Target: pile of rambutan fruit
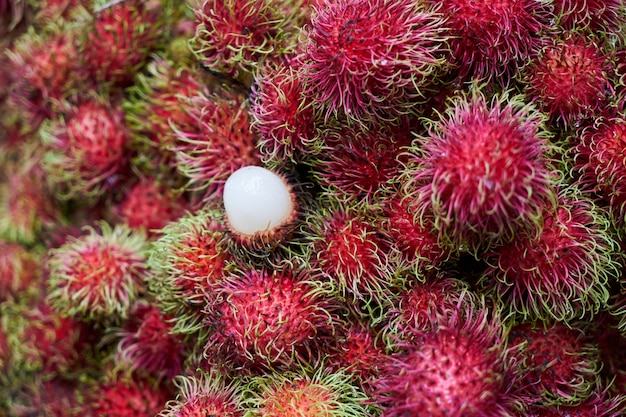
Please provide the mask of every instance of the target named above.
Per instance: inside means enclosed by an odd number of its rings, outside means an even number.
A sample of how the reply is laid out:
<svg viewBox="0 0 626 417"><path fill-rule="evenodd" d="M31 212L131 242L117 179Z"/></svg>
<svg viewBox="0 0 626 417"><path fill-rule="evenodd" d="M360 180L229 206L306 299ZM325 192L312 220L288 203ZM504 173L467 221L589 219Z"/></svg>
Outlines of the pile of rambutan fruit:
<svg viewBox="0 0 626 417"><path fill-rule="evenodd" d="M108 0L0 0L0 416L119 417L265 416L269 417L446 416L466 417L623 416L626 410L626 6L622 0Z"/></svg>

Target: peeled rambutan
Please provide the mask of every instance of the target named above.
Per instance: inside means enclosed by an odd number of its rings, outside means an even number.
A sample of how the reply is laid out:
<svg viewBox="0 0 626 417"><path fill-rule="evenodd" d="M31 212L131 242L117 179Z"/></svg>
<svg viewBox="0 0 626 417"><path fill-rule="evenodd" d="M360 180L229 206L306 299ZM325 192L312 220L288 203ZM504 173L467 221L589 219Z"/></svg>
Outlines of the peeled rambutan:
<svg viewBox="0 0 626 417"><path fill-rule="evenodd" d="M622 118L612 118L586 128L576 137L580 139L574 148L575 171L580 173L579 183L583 189L591 191L608 204L613 219L619 231L626 225L626 161L623 156L626 149L626 120Z"/></svg>
<svg viewBox="0 0 626 417"><path fill-rule="evenodd" d="M251 81L251 76L267 57L284 55L294 49L296 44L295 31L298 18L305 10L300 1L282 0L278 1L262 0L258 1L244 0L194 0L191 4L196 16L196 35L191 42L191 47L199 61L212 71L234 77L247 84Z"/></svg>
<svg viewBox="0 0 626 417"><path fill-rule="evenodd" d="M560 322L550 323L524 323L513 326L509 332L508 343L512 346L521 346L515 353L518 363L517 367L520 378L518 385L525 398L527 403L538 403L543 405L556 404L575 404L590 396L596 385L601 364L598 347L589 333L589 328L582 323L570 324L571 328Z"/></svg>
<svg viewBox="0 0 626 417"><path fill-rule="evenodd" d="M139 181L126 190L121 201L112 208L119 219L133 229L141 229L151 234L155 234L169 223L175 220L183 214L185 208L184 197L176 194L170 189L160 183L154 178L141 178Z"/></svg>
<svg viewBox="0 0 626 417"><path fill-rule="evenodd" d="M254 378L246 387L246 397L244 401L251 416L278 417L310 417L315 416L338 417L359 417L373 415L364 404L369 399L351 381L349 375L342 370L330 371L320 366L316 369L309 369L301 368L296 370L279 373L276 372Z"/></svg>
<svg viewBox="0 0 626 417"><path fill-rule="evenodd" d="M146 272L146 264L147 246L145 234L139 231L133 231L124 225L118 225L113 228L102 221L97 230L91 227L85 227L86 233L78 238L71 238L59 248L50 250L48 287L50 304L62 314L84 320L99 322L115 322L127 318L133 302L143 289Z"/></svg>
<svg viewBox="0 0 626 417"><path fill-rule="evenodd" d="M609 298L609 285L621 274L616 255L617 244L610 233L608 215L572 187L560 189L557 206L546 210L543 216L543 226L539 235L518 234L512 242L493 249L485 257L489 266L482 281L485 288L491 289L509 306L510 310L519 313L524 320L531 321L535 319L565 321L590 317L606 305Z"/></svg>
<svg viewBox="0 0 626 417"><path fill-rule="evenodd" d="M316 102L326 116L341 114L356 120L379 113L395 113L402 112L413 106L428 81L443 65L444 40L443 17L419 3L403 0L343 0L319 2L313 12L310 23L306 28L302 59L305 94Z"/></svg>
<svg viewBox="0 0 626 417"><path fill-rule="evenodd" d="M427 1L432 4L440 6L439 11L445 18L445 25L448 30L451 60L461 78L465 79L473 77L506 84L517 71L517 67L527 59L539 45L539 35L549 27L551 16L549 2L544 0L528 0L499 2L464 0L440 2L432 0Z"/></svg>
<svg viewBox="0 0 626 417"><path fill-rule="evenodd" d="M253 371L259 371L267 369L289 368L296 363L311 363L319 360L324 349L333 339L336 318L337 306L330 300L320 294L309 280L314 278L306 271L282 267L278 269L263 268L259 269L248 268L233 272L218 291L218 302L206 312L211 316L207 323L212 332L209 336L205 351L205 357L210 361L219 360L224 364L229 364L236 369L249 369Z"/></svg>
<svg viewBox="0 0 626 417"><path fill-rule="evenodd" d="M433 330L425 335L418 344L400 344L401 351L387 362L377 382L377 401L381 407L383 417L415 415L438 417L485 416L510 416L520 405L520 398L512 387L515 381L514 364L510 356L512 349L506 345L506 328L497 310L489 310L483 301L475 306L470 304L453 307L442 314L433 316Z"/></svg>
<svg viewBox="0 0 626 417"><path fill-rule="evenodd" d="M388 290L394 278L395 270L389 239L377 225L375 209L364 203L340 204L330 196L320 200L317 210L313 211L303 222L303 234L306 242L305 251L311 267L321 273L321 279L331 284L333 294L346 300L352 306L369 310L388 297Z"/></svg>
<svg viewBox="0 0 626 417"><path fill-rule="evenodd" d="M176 381L179 391L177 398L168 402L164 410L159 413L157 417L184 417L209 416L232 417L243 417L240 392L241 388L239 382L227 382L225 378L217 372L198 370L195 374L179 377Z"/></svg>
<svg viewBox="0 0 626 417"><path fill-rule="evenodd" d="M154 242L149 261L151 273L148 278L149 289L156 299L161 310L166 314L174 317L172 332L182 334L191 334L201 330L205 317L203 309L214 301L217 290L229 271L233 258L225 242L227 232L221 213L215 210L205 209L193 214L189 214L166 226L161 232L161 236Z"/></svg>
<svg viewBox="0 0 626 417"><path fill-rule="evenodd" d="M234 99L212 97L208 99L202 99L186 108L197 127L191 131L176 130L177 140L174 150L177 154L178 168L181 173L189 179L189 186L195 190L204 190L207 199L221 197L224 184L230 175L238 169L245 166L258 164L260 160L260 155L256 149L257 139L250 127L250 117L247 110L247 103Z"/></svg>
<svg viewBox="0 0 626 417"><path fill-rule="evenodd" d="M290 63L283 66L273 65L265 65L259 72L256 78L251 95L250 112L252 116L252 127L259 135L258 146L264 162L271 164L279 164L289 160L297 161L310 154L315 154L319 152L320 142L316 135L315 122L315 116L308 100L304 94L303 84L295 67Z"/></svg>
<svg viewBox="0 0 626 417"><path fill-rule="evenodd" d="M553 121L558 121L567 127L577 125L583 120L592 116L607 103L608 95L612 88L609 78L611 65L600 41L591 36L576 32L567 32L556 38L552 36L545 39L545 45L533 59L525 70L524 76L527 87L527 96L549 115Z"/></svg>
<svg viewBox="0 0 626 417"><path fill-rule="evenodd" d="M624 22L624 3L620 0L553 0L554 8L554 13L557 18L557 24L564 29L569 30L580 28L587 28L594 32L601 31L607 31L610 33L622 23Z"/></svg>
<svg viewBox="0 0 626 417"><path fill-rule="evenodd" d="M395 123L384 124L374 123L366 127L361 125L351 126L342 125L336 128L326 129L320 133L323 144L320 149L319 155L312 157L308 163L313 167L313 176L326 190L334 195L338 200L363 200L374 201L384 190L388 183L400 173L403 161L407 158L403 149L412 142L411 123L408 119L404 118Z"/></svg>
<svg viewBox="0 0 626 417"><path fill-rule="evenodd" d="M48 182L55 187L59 198L92 197L100 195L113 183L112 179L125 164L125 151L129 138L128 130L125 124L122 109L117 107L102 99L89 99L76 106L72 106L67 117L51 120L42 127L41 132L42 141L48 150L43 163Z"/></svg>
<svg viewBox="0 0 626 417"><path fill-rule="evenodd" d="M101 1L90 11L83 10L84 19L89 22L78 41L79 47L79 56L82 67L86 69L94 80L98 83L122 87L132 84L133 78L147 63L150 53L156 50L159 39L163 30L161 16L167 14L160 2L148 2L136 0L116 2Z"/></svg>
<svg viewBox="0 0 626 417"><path fill-rule="evenodd" d="M442 119L434 123L426 137L421 137L410 149L413 155L404 173L407 198L413 198L414 216L423 224L432 220L441 245L455 251L464 250L476 253L490 245L509 241L521 230L536 232L539 228L542 211L554 198L552 175L547 153L551 150L544 127L544 117L532 106L524 103L522 97L504 93L489 100L480 91L458 97L451 101Z"/></svg>

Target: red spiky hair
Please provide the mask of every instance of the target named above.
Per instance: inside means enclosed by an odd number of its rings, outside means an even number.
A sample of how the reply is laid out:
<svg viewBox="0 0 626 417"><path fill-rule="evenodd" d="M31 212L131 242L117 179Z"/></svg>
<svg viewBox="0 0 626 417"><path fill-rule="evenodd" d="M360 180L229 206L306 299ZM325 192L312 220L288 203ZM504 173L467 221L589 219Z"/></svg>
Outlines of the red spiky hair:
<svg viewBox="0 0 626 417"><path fill-rule="evenodd" d="M403 0L348 0L332 1L328 0L317 3L306 32L302 58L306 94L315 101L327 118L334 114L342 114L351 119L358 120L376 113L401 112L414 105L416 97L420 95L424 86L443 64L442 53L444 47L443 18L419 2Z"/></svg>
<svg viewBox="0 0 626 417"><path fill-rule="evenodd" d="M554 8L554 14L556 15L558 25L567 30L571 30L577 28L587 28L594 32L603 30L608 32L609 34L617 28L624 22L624 2L621 0L553 0Z"/></svg>

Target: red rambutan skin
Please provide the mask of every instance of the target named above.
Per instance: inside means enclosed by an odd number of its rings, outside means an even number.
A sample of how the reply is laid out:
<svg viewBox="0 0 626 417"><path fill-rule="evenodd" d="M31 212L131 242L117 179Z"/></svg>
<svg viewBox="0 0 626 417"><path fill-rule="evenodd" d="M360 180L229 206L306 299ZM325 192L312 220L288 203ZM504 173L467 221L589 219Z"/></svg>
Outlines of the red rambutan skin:
<svg viewBox="0 0 626 417"><path fill-rule="evenodd" d="M71 238L61 247L51 250L48 265L50 272L48 282L50 302L55 309L67 315L90 321L115 321L126 318L133 302L143 288L146 271L146 239L143 233L133 231L126 226L118 225L113 229L105 223L101 223L97 232L94 228L86 228L86 234L78 238Z"/></svg>
<svg viewBox="0 0 626 417"><path fill-rule="evenodd" d="M462 0L441 2L429 0L432 5L440 5L439 11L446 18L445 25L448 30L451 60L462 80L473 77L488 80L495 80L505 83L515 74L520 63L524 62L539 47L539 36L548 26L550 17L548 1L541 0L501 1L496 2L488 1Z"/></svg>
<svg viewBox="0 0 626 417"><path fill-rule="evenodd" d="M117 2L102 10L97 11L88 19L92 22L87 28L79 42L80 58L82 66L86 69L97 83L106 83L121 87L125 87L131 84L135 75L147 62L150 53L156 49L162 28L159 17L164 12L157 2L147 2L136 0Z"/></svg>
<svg viewBox="0 0 626 417"><path fill-rule="evenodd" d="M229 176L238 169L250 165L258 165L260 161L260 155L256 147L257 139L250 127L250 119L247 109L247 103L220 98L202 99L198 105L191 106L188 110L191 116L200 129L189 132L177 131L178 140L174 149L177 155L178 168L183 175L189 179L189 184L193 189L204 190L207 199L222 197L224 185Z"/></svg>
<svg viewBox="0 0 626 417"><path fill-rule="evenodd" d="M366 127L360 125L354 126L340 126L335 129L327 129L320 135L324 142L319 155L309 161L314 169L314 176L320 184L340 201L359 201L363 200L374 201L383 191L388 183L399 174L403 163L406 159L406 154L402 150L412 142L413 138L409 120L404 118L397 123L385 125L376 124Z"/></svg>
<svg viewBox="0 0 626 417"><path fill-rule="evenodd" d="M608 100L607 93L613 89L607 75L611 70L611 65L599 41L590 36L586 36L582 33L571 32L563 34L559 37L552 37L544 39L545 45L533 59L525 71L525 82L527 86L527 96L534 102L555 121L562 123L565 127L574 126L583 120L594 115Z"/></svg>
<svg viewBox="0 0 626 417"><path fill-rule="evenodd" d="M84 197L92 197L105 191L116 173L125 165L125 151L129 136L124 120L122 109L97 100L88 100L73 108L65 120L51 121L49 126L42 128L42 139L48 150L44 158L44 168L48 176L48 181L56 188L58 196L63 198Z"/></svg>
<svg viewBox="0 0 626 417"><path fill-rule="evenodd" d="M181 373L186 353L186 348L181 337L171 333L173 317L162 314L156 306L141 302L133 307L130 313L130 318L117 333L121 338L119 342L115 358L117 363L132 371L144 371L151 375L164 378L169 380Z"/></svg>
<svg viewBox="0 0 626 417"><path fill-rule="evenodd" d="M305 92L321 107L327 118L333 114L343 114L352 119L358 120L376 113L404 111L407 106L411 106L430 77L438 71L443 62L441 57L445 38L442 32L442 18L419 3L402 0L342 0L320 2L314 11L305 34L304 52L301 58L304 67L302 75L306 85Z"/></svg>
<svg viewBox="0 0 626 417"><path fill-rule="evenodd" d="M252 99L250 105L250 111L252 118L252 128L257 132L259 137L258 146L263 160L268 163L289 160L299 160L305 155L319 152L319 145L316 136L314 113L309 101L304 94L304 86L299 77L298 70L291 61L289 65L278 67L269 65L261 69L252 88Z"/></svg>
<svg viewBox="0 0 626 417"><path fill-rule="evenodd" d="M182 215L185 207L181 197L177 196L166 187L160 184L153 178L143 178L138 182L127 190L121 202L113 209L119 218L133 229L142 229L151 234L155 234L169 223L175 220Z"/></svg>
<svg viewBox="0 0 626 417"><path fill-rule="evenodd" d="M598 348L582 326L569 327L563 323L539 324L524 323L512 327L509 333L508 340L509 344L513 346L520 345L521 349L514 354L518 359L518 372L521 376L518 383L528 403L555 404L573 404L589 396L596 385L599 370L601 365Z"/></svg>
<svg viewBox="0 0 626 417"><path fill-rule="evenodd" d="M20 390L12 399L10 407L10 416L15 417L46 416L63 417L77 417L76 411L79 407L79 395L80 389L77 381L56 377L51 379L47 376L45 379L41 378L37 378L33 381L29 381L23 384Z"/></svg>
<svg viewBox="0 0 626 417"><path fill-rule="evenodd" d="M506 93L488 100L482 93L477 92L469 96L462 96L451 102L443 118L434 124L427 137L422 137L410 150L413 156L404 174L407 198L414 197L415 217L423 224L432 219L441 245L457 250L476 252L492 244L508 241L520 230L536 231L544 207L554 199L552 175L547 157L550 148L543 125L543 116L531 106L524 104L520 96L509 97Z"/></svg>
<svg viewBox="0 0 626 417"><path fill-rule="evenodd" d="M608 204L614 220L620 230L626 223L626 160L624 156L626 149L626 121L622 118L614 118L604 121L598 125L591 127L587 127L577 136L581 139L574 148L575 171L580 173L579 183L583 189L593 192Z"/></svg>
<svg viewBox="0 0 626 417"><path fill-rule="evenodd" d="M526 417L622 417L626 411L626 397L619 395L611 395L610 391L599 387L593 393L589 398L576 405L564 405L542 406L531 407L522 415Z"/></svg>
<svg viewBox="0 0 626 417"><path fill-rule="evenodd" d="M624 4L622 0L553 0L554 8L554 12L557 17L557 21L559 26L567 30L571 30L577 28L587 28L595 32L599 30L614 31L620 24L624 22Z"/></svg>
<svg viewBox="0 0 626 417"><path fill-rule="evenodd" d="M543 228L538 236L529 237L521 234L512 242L497 248L488 253L485 258L489 265L483 283L492 288L500 299L526 319L566 321L594 315L601 307L606 306L609 296L608 283L619 276L619 266L615 258L617 244L608 233L609 223L606 214L572 189L564 189L559 192L558 205L544 214Z"/></svg>
<svg viewBox="0 0 626 417"><path fill-rule="evenodd" d="M0 302L4 302L8 299L15 299L29 292L37 291L41 284L41 266L37 256L19 244L0 240Z"/></svg>
<svg viewBox="0 0 626 417"><path fill-rule="evenodd" d="M460 306L447 311L442 317L433 317L437 324L418 344L399 344L403 351L395 355L385 366L378 381L377 400L381 406L383 417L418 415L437 417L486 416L511 416L518 406L519 399L512 387L516 377L509 356L511 349L506 346L505 327L496 310L491 318L483 302L482 306Z"/></svg>
<svg viewBox="0 0 626 417"><path fill-rule="evenodd" d="M255 371L271 368L289 368L295 363L311 363L319 359L321 350L333 340L335 321L332 315L337 308L332 302L316 292L304 271L249 269L232 275L218 292L220 301L212 310L206 312L212 316L208 323L215 334L210 335L204 355L211 361L215 351L221 355L224 363L229 363L238 368L249 368Z"/></svg>

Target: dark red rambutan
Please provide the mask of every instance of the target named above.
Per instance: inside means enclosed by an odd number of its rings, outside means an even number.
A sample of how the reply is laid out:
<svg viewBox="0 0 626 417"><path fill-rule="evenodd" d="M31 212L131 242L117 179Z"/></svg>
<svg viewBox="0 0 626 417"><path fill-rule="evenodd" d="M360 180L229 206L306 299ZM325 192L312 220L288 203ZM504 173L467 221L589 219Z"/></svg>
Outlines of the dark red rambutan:
<svg viewBox="0 0 626 417"><path fill-rule="evenodd" d="M434 227L434 221L430 219L420 219L415 216L417 212L414 200L406 196L406 192L400 190L391 194L383 202L384 215L382 222L384 229L391 239L392 247L399 251L402 257L402 263L417 273L420 273L440 267L442 263L448 260L452 254L450 248L440 244L437 232Z"/></svg>
<svg viewBox="0 0 626 417"><path fill-rule="evenodd" d="M295 48L296 44L295 32L298 19L305 11L300 0L293 1L287 0L274 1L266 0L257 1L245 0L194 0L192 4L196 20L196 35L191 42L191 47L200 62L213 71L237 78L247 84L251 81L251 74L255 72L266 58L287 54Z"/></svg>
<svg viewBox="0 0 626 417"><path fill-rule="evenodd" d="M580 173L579 183L583 189L593 192L608 204L610 211L619 231L626 225L626 160L623 156L626 149L626 120L622 118L613 118L591 127L586 127L578 137L579 141L574 148L574 158L575 164L574 169Z"/></svg>
<svg viewBox="0 0 626 417"><path fill-rule="evenodd" d="M18 299L23 296L32 293L37 293L41 285L41 263L40 256L35 252L28 250L20 244L0 240L0 302L4 302L8 299Z"/></svg>
<svg viewBox="0 0 626 417"><path fill-rule="evenodd" d="M206 310L210 317L207 323L212 332L209 336L205 351L205 357L210 361L221 360L223 364L229 364L238 369L249 369L256 371L272 368L288 368L297 363L311 363L319 360L322 350L333 341L334 336L337 307L333 302L320 294L308 279L312 279L308 271L291 269L285 267L278 269L243 269L230 275L218 291L218 302Z"/></svg>
<svg viewBox="0 0 626 417"><path fill-rule="evenodd" d="M607 31L610 35L624 20L624 4L622 0L553 0L554 8L554 13L557 18L557 24L562 28L568 30L579 28L587 28L593 31Z"/></svg>
<svg viewBox="0 0 626 417"><path fill-rule="evenodd" d="M403 151L412 141L410 121L405 118L396 123L383 125L377 123L366 127L362 125L352 126L341 126L323 131L320 135L323 142L319 155L311 158L309 162L314 169L314 178L326 189L340 200L363 200L374 201L378 195L382 194L388 183L400 173L402 164L407 156Z"/></svg>
<svg viewBox="0 0 626 417"><path fill-rule="evenodd" d="M562 323L555 322L542 324L524 323L513 326L509 332L508 343L512 346L521 346L515 353L518 363L517 367L520 378L518 385L525 398L527 403L536 403L544 405L555 404L574 404L589 397L596 385L601 364L598 347L589 333L589 328L582 323L569 327Z"/></svg>
<svg viewBox="0 0 626 417"><path fill-rule="evenodd" d="M499 298L514 311L520 314L526 320L531 321L535 319L565 321L591 316L606 306L609 296L609 283L620 275L620 267L616 259L617 244L610 234L607 214L571 187L559 191L558 205L545 211L542 230L537 237L519 233L512 242L491 250L485 258L489 265L482 280L485 287L493 289Z"/></svg>
<svg viewBox="0 0 626 417"><path fill-rule="evenodd" d="M358 307L362 305L368 310L373 301L372 307L389 296L388 291L395 275L394 256L389 239L377 225L375 211L372 206L363 203L341 204L331 198L320 198L318 209L310 214L303 222L303 235L306 241L305 252L310 266L321 273L321 279L331 284L333 294L346 299L351 306Z"/></svg>
<svg viewBox="0 0 626 417"><path fill-rule="evenodd" d="M434 326L432 331L426 334L418 344L399 344L402 351L394 355L386 364L377 382L377 402L381 405L383 417L418 415L437 417L486 416L510 416L520 405L518 396L513 387L516 377L511 356L512 349L506 345L506 328L497 310L489 310L484 302L477 305L470 303L452 308L441 315L435 314L432 318Z"/></svg>
<svg viewBox="0 0 626 417"><path fill-rule="evenodd" d="M40 131L43 143L49 149L43 159L48 182L55 187L58 196L62 198L91 197L101 195L114 183L113 178L125 163L125 151L129 137L122 110L100 99L91 99L71 108L66 118L60 118L47 122Z"/></svg>
<svg viewBox="0 0 626 417"><path fill-rule="evenodd" d="M159 386L150 380L137 377L117 376L106 375L105 378L92 384L88 389L78 415L93 415L99 417L143 417L155 415L162 410L171 396L170 392L163 385Z"/></svg>
<svg viewBox="0 0 626 417"><path fill-rule="evenodd" d="M501 2L462 0L441 2L432 0L427 1L435 6L440 6L439 11L445 18L445 26L448 30L451 62L462 79L475 78L498 81L504 84L517 72L517 68L539 47L539 35L549 27L551 15L549 2L544 0L501 1Z"/></svg>
<svg viewBox="0 0 626 417"><path fill-rule="evenodd" d="M127 98L122 104L125 116L133 141L133 147L140 150L143 158L149 158L148 162L142 160L142 164L148 163L153 170L164 169L168 172L176 168L177 162L173 149L177 140L176 130L200 133L200 128L197 122L185 109L186 104L195 96L205 93L206 88L201 82L199 75L186 67L174 66L171 62L157 58L148 65L145 73L138 74L135 80L135 84L127 89Z"/></svg>
<svg viewBox="0 0 626 417"><path fill-rule="evenodd" d="M163 185L153 178L141 178L138 182L126 190L122 199L118 204L114 206L113 210L119 219L133 229L141 229L146 231L150 234L155 234L169 223L174 221L182 215L185 209L184 197L176 194L170 189Z"/></svg>
<svg viewBox="0 0 626 417"><path fill-rule="evenodd" d="M51 379L47 375L46 378L37 377L32 381L30 380L22 384L18 392L14 392L10 403L8 416L15 417L47 416L62 417L76 417L79 403L79 395L80 389L77 381L56 377Z"/></svg>
<svg viewBox="0 0 626 417"><path fill-rule="evenodd" d="M351 119L359 120L377 113L394 113L406 111L415 104L415 99L421 95L424 87L443 64L442 52L444 48L443 17L419 3L403 0L343 0L319 2L305 31L302 61L306 95L314 100L328 118L331 114L342 114Z"/></svg>
<svg viewBox="0 0 626 417"><path fill-rule="evenodd" d="M432 220L441 245L453 250L477 252L490 245L510 241L518 231L524 230L534 232L538 231L542 211L554 198L551 169L547 158L550 149L543 123L543 116L519 96L509 96L506 92L489 100L481 93L477 92L461 96L452 101L442 119L434 123L427 137L422 137L410 149L413 156L404 174L407 198L413 198L414 216L423 225Z"/></svg>
<svg viewBox="0 0 626 417"><path fill-rule="evenodd" d="M97 83L102 83L120 87L125 87L131 84L135 75L146 65L150 54L157 49L160 36L164 32L161 17L168 13L159 2L149 2L137 0L111 2L99 1L105 7L100 7L97 1L93 11L84 11L84 19L89 22L78 41L80 54L79 55L81 65Z"/></svg>
<svg viewBox="0 0 626 417"><path fill-rule="evenodd" d="M533 59L525 70L525 82L527 86L527 96L534 102L555 121L562 123L565 127L574 126L593 115L607 103L608 95L613 88L608 77L611 69L611 65L608 57L604 52L600 41L591 36L576 32L567 32L556 38L552 37L544 39L545 45Z"/></svg>
<svg viewBox="0 0 626 417"><path fill-rule="evenodd" d="M522 415L526 417L622 417L626 411L626 397L619 395L611 395L609 390L605 389L597 388L589 398L576 405L567 405L539 406L531 407Z"/></svg>
<svg viewBox="0 0 626 417"><path fill-rule="evenodd" d="M143 371L153 376L170 380L183 371L183 362L187 353L185 344L179 335L172 334L173 317L162 314L157 307L146 302L138 302L131 309L129 313L130 318L124 323L120 329L113 332L120 338L118 343L115 358L116 363L123 368L132 371Z"/></svg>
<svg viewBox="0 0 626 417"><path fill-rule="evenodd" d="M303 417L316 416L339 417L357 417L374 415L364 403L369 399L350 381L350 376L342 370L331 371L321 366L315 369L301 368L291 371L269 374L254 378L246 385L244 402L251 414L267 417Z"/></svg>
<svg viewBox="0 0 626 417"><path fill-rule="evenodd" d="M180 392L175 400L169 401L164 409L159 413L157 417L192 417L209 416L232 417L243 417L243 410L240 398L241 385L237 382L227 382L224 377L217 372L199 370L196 374L179 377L176 382Z"/></svg>
<svg viewBox="0 0 626 417"><path fill-rule="evenodd" d="M258 143L259 151L264 162L277 164L289 160L297 161L310 154L315 154L319 152L320 143L316 133L315 124L315 117L309 101L303 92L304 88L297 69L290 63L284 66L272 65L265 65L259 72L253 85L252 98L250 105L250 112L252 116L252 127L258 134L259 138Z"/></svg>
<svg viewBox="0 0 626 417"><path fill-rule="evenodd" d="M188 335L202 329L205 316L203 309L214 301L217 290L230 268L228 265L234 260L225 243L226 229L220 212L205 209L185 216L163 228L161 235L153 244L149 264L152 273L149 277L149 289L156 298L160 309L167 315L174 317L172 332Z"/></svg>
<svg viewBox="0 0 626 417"><path fill-rule="evenodd" d="M98 230L90 227L85 227L86 233L78 238L71 238L59 248L50 250L48 287L50 304L58 311L65 315L85 320L100 322L118 321L127 317L133 302L143 289L146 272L146 261L147 247L145 234L130 229L124 225L119 225L112 229L107 223L100 223Z"/></svg>
<svg viewBox="0 0 626 417"><path fill-rule="evenodd" d="M196 128L189 132L176 129L177 141L174 149L177 155L179 171L188 178L190 187L197 190L204 190L207 199L221 196L224 184L228 177L239 168L250 165L257 165L260 160L260 155L256 149L257 139L250 127L250 119L247 109L247 102L214 97L209 99L203 98L198 98L199 103L189 106L187 110L194 121Z"/></svg>

